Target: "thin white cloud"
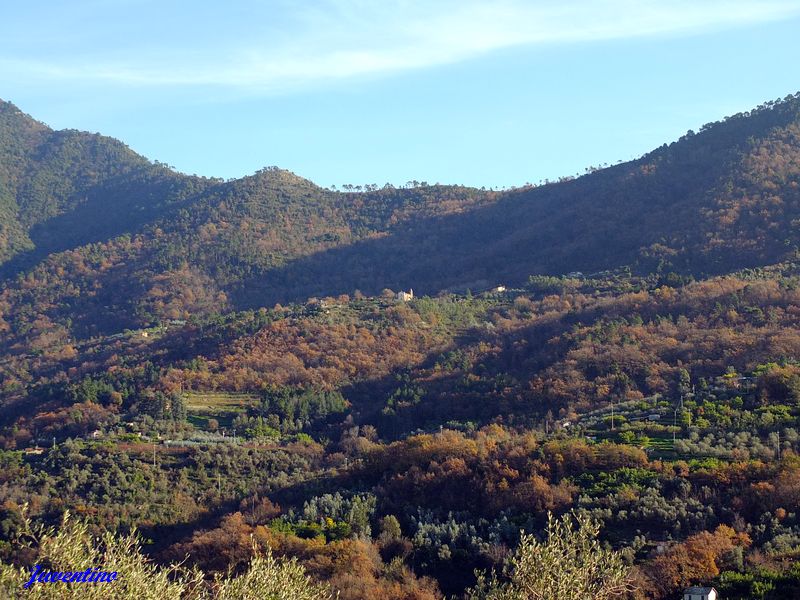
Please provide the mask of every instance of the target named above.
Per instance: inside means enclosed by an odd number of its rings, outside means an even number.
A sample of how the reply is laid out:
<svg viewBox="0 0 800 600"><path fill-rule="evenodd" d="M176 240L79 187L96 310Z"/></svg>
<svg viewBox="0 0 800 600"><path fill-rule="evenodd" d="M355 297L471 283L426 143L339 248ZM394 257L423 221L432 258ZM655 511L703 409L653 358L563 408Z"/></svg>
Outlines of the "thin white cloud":
<svg viewBox="0 0 800 600"><path fill-rule="evenodd" d="M0 59L0 75L41 82L65 80L134 86L215 86L265 92L281 92L323 82L372 75L380 75L459 62L505 48L543 44L588 42L639 37L691 34L784 19L800 15L800 0L593 0L551 1L497 0L492 2L469 0L380 0L330 0L311 4L286 2L272 7L281 17L282 31L257 32L244 20L241 25L250 33L239 38L222 35L195 41L196 48L170 47L169 39L159 40L162 45L149 52L134 47L111 58L85 51L79 56L53 60L14 56Z"/></svg>

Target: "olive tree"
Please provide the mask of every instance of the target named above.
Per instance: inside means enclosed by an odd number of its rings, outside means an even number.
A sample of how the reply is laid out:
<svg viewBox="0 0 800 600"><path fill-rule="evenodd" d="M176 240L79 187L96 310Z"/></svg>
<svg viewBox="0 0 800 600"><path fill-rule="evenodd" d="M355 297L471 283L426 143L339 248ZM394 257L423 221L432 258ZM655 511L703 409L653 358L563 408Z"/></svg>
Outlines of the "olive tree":
<svg viewBox="0 0 800 600"><path fill-rule="evenodd" d="M478 585L467 593L468 600L551 600L555 598L579 598L583 600L608 600L621 597L630 590L629 571L620 553L604 548L598 540L599 524L587 516L566 514L560 520L549 515L545 538L541 541L529 534L523 535L519 545L506 567L505 577L501 579L495 576L489 580L482 574L478 574Z"/></svg>
<svg viewBox="0 0 800 600"><path fill-rule="evenodd" d="M296 560L277 559L269 552L256 554L243 574L222 576L210 582L198 569L188 569L181 565L158 566L141 553L140 539L136 532L120 537L108 532L98 537L92 535L87 524L72 518L67 514L59 528L34 530L26 519L26 528L17 544L20 554L36 552L35 563L47 572L70 578L66 573L94 568L117 574L114 581L93 583L55 581L31 582L32 570L0 562L0 598L34 600L208 600L332 600L334 596L326 585L314 582Z"/></svg>

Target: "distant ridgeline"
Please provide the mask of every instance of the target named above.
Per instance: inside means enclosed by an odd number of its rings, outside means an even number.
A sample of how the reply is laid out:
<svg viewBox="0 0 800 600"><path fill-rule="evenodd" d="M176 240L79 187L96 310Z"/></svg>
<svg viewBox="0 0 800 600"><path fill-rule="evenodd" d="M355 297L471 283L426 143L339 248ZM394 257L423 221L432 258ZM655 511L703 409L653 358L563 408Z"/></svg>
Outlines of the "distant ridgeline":
<svg viewBox="0 0 800 600"><path fill-rule="evenodd" d="M521 283L530 275L596 271L623 266L640 273L656 271L698 276L775 263L792 256L798 245L800 146L800 97L792 96L710 125L637 159L556 183L501 192L440 185L397 188L368 185L363 192L333 192L280 169L266 169L250 177L227 182L178 174L163 164L149 162L114 139L73 131L53 131L4 102L0 106L0 271L5 275L2 318L13 323L48 306L47 316L81 336L175 318L360 291L370 295L412 287L420 294L484 288L498 282Z"/></svg>

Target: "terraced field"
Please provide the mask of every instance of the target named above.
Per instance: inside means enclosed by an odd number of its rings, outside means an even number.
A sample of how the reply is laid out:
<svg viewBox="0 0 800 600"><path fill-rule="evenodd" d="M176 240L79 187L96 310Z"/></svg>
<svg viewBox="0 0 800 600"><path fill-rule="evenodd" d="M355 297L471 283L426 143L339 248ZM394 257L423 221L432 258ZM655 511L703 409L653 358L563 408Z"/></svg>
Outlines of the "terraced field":
<svg viewBox="0 0 800 600"><path fill-rule="evenodd" d="M183 396L187 411L187 418L190 423L197 428L206 430L210 429L209 424L210 419L215 419L221 427L230 427L236 415L245 412L247 408L258 404L259 400L258 395L240 392L226 392L222 391L196 392L184 392Z"/></svg>

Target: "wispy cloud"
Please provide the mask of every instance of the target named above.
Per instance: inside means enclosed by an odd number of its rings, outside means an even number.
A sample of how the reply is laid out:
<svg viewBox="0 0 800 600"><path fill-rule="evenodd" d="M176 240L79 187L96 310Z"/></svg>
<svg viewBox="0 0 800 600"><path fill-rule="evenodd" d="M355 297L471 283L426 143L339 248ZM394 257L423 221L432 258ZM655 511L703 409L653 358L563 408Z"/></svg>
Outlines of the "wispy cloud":
<svg viewBox="0 0 800 600"><path fill-rule="evenodd" d="M800 15L800 0L584 0L550 1L498 0L494 1L456 0L331 0L308 3L274 2L267 6L248 0L225 3L232 10L239 4L241 36L234 17L215 33L208 23L198 25L198 38L176 36L175 41L168 30L142 37L140 46L130 40L124 51L96 47L57 56L32 56L5 47L0 62L0 76L43 82L61 80L130 86L215 86L270 93L281 92L332 81L432 67L459 62L505 48L543 44L588 42L639 37L691 34L784 19ZM209 18L191 13L184 14L189 28L193 19Z"/></svg>

